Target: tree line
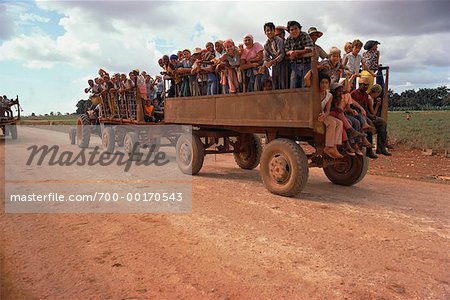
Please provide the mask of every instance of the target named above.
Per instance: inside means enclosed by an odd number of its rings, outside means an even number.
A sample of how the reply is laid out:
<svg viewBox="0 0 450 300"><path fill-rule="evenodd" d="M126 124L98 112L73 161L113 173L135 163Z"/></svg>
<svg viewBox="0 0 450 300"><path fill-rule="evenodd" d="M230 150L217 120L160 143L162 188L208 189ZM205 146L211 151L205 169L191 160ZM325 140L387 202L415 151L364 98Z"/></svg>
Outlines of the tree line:
<svg viewBox="0 0 450 300"><path fill-rule="evenodd" d="M390 89L388 90L389 104L389 109L392 110L446 110L450 109L450 88L443 86L436 88L422 88L417 91L413 90L406 90L400 93L396 93Z"/></svg>

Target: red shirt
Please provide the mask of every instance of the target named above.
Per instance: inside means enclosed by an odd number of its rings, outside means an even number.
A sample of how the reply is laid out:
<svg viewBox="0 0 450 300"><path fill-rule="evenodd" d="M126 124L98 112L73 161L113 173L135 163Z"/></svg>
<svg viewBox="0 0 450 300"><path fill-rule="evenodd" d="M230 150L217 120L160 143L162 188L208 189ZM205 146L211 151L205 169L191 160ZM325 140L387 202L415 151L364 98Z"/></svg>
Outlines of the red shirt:
<svg viewBox="0 0 450 300"><path fill-rule="evenodd" d="M369 97L367 93L359 90L360 89L358 89L351 92L351 95L354 101L355 101L363 107L367 114L367 117L373 120L377 117L376 116L371 114L371 110L369 108L371 104Z"/></svg>
<svg viewBox="0 0 450 300"><path fill-rule="evenodd" d="M360 91L360 89L357 89L351 92L351 94L352 98L362 106L366 112L370 112L368 109L368 108L370 104L369 98L367 93L365 92Z"/></svg>

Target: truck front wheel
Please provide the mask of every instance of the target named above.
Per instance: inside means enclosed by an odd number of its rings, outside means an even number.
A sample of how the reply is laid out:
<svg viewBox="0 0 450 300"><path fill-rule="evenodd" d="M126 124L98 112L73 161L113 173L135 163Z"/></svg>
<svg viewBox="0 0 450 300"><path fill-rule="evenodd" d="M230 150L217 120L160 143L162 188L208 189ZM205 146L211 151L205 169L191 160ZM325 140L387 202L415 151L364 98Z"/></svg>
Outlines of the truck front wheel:
<svg viewBox="0 0 450 300"><path fill-rule="evenodd" d="M279 138L270 142L265 148L262 154L260 169L262 179L267 189L274 194L291 197L296 195L301 192L306 185L309 173L307 158L302 148L292 140L283 138Z"/></svg>

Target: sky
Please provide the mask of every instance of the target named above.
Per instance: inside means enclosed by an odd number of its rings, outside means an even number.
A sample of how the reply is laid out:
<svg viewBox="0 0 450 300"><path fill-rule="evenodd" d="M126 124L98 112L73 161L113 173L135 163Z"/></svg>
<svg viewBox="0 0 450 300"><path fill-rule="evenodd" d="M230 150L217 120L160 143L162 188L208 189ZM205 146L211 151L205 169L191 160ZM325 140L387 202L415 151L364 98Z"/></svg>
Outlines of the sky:
<svg viewBox="0 0 450 300"><path fill-rule="evenodd" d="M380 41L381 64L390 67L390 88L397 92L407 89L432 88L445 85L450 87L450 57L448 49L450 42L450 1L296 1L283 2L245 1L222 2L212 1L191 2L159 1L16 1L0 0L0 94L12 98L18 95L24 110L24 115L54 112L71 113L76 110L75 104L81 99L87 99L84 89L89 78L95 77L100 66L110 73L127 72L138 67L153 76L160 72L157 60L164 54L171 54L186 48L204 47L207 41L230 38L241 44L244 36L250 32L261 45L266 41L263 31L263 24L270 21L278 25L285 25L290 20L298 20L304 32L313 25L325 34L316 42L326 50L335 45L342 50L345 42L358 38L364 42L370 39Z"/></svg>

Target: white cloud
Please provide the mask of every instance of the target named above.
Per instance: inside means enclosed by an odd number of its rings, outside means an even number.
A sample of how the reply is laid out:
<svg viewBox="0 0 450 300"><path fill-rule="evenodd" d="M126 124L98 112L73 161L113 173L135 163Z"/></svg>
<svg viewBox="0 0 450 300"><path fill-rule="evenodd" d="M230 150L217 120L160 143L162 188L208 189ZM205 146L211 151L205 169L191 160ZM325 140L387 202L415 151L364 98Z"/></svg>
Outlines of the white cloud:
<svg viewBox="0 0 450 300"><path fill-rule="evenodd" d="M19 17L22 22L38 22L47 23L51 20L48 18L42 17L38 15L31 13L23 13L25 14L20 14L20 16Z"/></svg>
<svg viewBox="0 0 450 300"><path fill-rule="evenodd" d="M11 16L10 8L5 5L6 4L0 3L0 40L5 40L11 37L12 37L16 30L16 27Z"/></svg>
<svg viewBox="0 0 450 300"><path fill-rule="evenodd" d="M67 57L61 54L57 49L56 41L48 36L38 34L26 35L22 34L11 40L4 42L0 47L0 60L18 60L23 61L24 65L31 68L49 68L54 67L55 63L65 61Z"/></svg>
<svg viewBox="0 0 450 300"><path fill-rule="evenodd" d="M450 42L448 32L442 31L448 24L447 19L437 20L430 17L430 13L442 15L437 2L428 6L422 2L411 2L406 6L391 2L319 2L314 5L308 2L210 2L84 1L73 2L59 1L36 1L39 8L55 11L62 14L59 24L64 30L64 34L56 38L52 38L42 33L33 33L27 36L21 35L0 45L0 59L12 59L20 61L29 68L48 68L60 63L68 64L78 68L91 69L102 67L114 72L123 72L138 67L153 74L160 71L156 60L163 55L162 50L169 54L181 49L203 46L214 37L221 39L232 38L239 44L245 34L252 33L257 41L264 42L264 37L262 27L265 22L272 21L278 24L284 24L289 20L298 20L303 26L304 31L311 26L317 26L325 34L318 42L325 50L335 46L342 49L344 42L358 38L362 40L377 39L381 42L381 62L391 66L391 83L400 85L405 82L402 72L412 72L424 74L423 69L430 66L450 66L446 47ZM421 23L421 27L415 31L427 33L420 35L412 35L411 23ZM357 21L369 10L374 13L374 17L363 21ZM428 75L411 79L412 84L423 82L423 77L434 78ZM29 14L28 19L39 19L37 15ZM385 18L396 13L396 17ZM444 3L441 7L449 6ZM421 22L428 19L428 23Z"/></svg>

